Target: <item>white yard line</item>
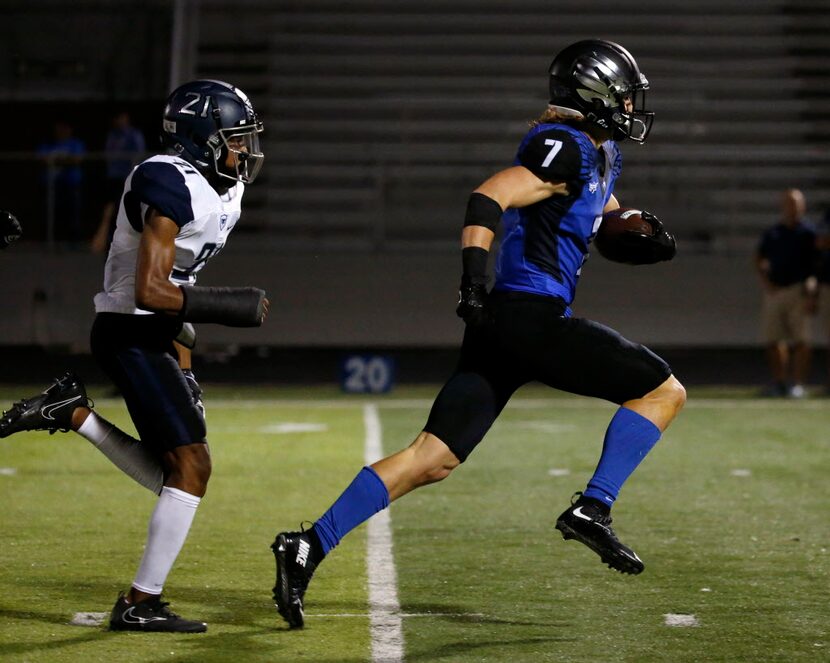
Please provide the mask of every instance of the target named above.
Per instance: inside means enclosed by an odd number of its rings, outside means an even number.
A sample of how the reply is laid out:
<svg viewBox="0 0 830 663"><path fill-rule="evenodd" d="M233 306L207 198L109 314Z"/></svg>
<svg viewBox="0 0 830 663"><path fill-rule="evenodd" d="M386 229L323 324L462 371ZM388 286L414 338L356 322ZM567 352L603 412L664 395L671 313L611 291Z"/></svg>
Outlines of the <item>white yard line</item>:
<svg viewBox="0 0 830 663"><path fill-rule="evenodd" d="M392 663L404 660L404 642L397 588L397 575L394 563L390 512L388 508L374 515L368 522L367 563L370 629L372 658L373 663ZM377 405L368 402L363 408L365 431L365 461L368 466L383 457L381 425Z"/></svg>

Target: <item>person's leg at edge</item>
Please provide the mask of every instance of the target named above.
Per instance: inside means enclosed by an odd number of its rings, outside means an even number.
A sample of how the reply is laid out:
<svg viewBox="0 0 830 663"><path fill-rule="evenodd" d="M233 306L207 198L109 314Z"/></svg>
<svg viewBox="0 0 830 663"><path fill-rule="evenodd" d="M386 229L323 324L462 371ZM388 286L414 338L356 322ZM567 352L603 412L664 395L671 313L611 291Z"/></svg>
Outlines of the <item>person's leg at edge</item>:
<svg viewBox="0 0 830 663"><path fill-rule="evenodd" d="M659 386L641 398L624 402L611 421L605 435L602 453L598 465L582 497L601 507L607 512L615 501L623 484L657 442L661 435L681 410L686 400L685 390L679 381L672 375Z"/></svg>
<svg viewBox="0 0 830 663"><path fill-rule="evenodd" d="M783 391L787 384L789 378L788 371L790 353L786 343L779 341L768 344L766 348L766 353L771 376L775 386L779 386Z"/></svg>

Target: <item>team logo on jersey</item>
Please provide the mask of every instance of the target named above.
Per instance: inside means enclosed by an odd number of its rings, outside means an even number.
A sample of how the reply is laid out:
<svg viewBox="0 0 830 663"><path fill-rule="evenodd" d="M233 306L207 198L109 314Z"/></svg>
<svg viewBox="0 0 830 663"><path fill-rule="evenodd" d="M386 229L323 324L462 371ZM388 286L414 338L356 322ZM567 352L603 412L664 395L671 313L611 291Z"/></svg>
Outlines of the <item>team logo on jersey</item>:
<svg viewBox="0 0 830 663"><path fill-rule="evenodd" d="M589 183L589 192L593 194L597 191L599 183L598 181L594 181Z"/></svg>
<svg viewBox="0 0 830 663"><path fill-rule="evenodd" d="M223 213L220 217L220 230L224 230L227 221L228 215L224 214Z"/></svg>

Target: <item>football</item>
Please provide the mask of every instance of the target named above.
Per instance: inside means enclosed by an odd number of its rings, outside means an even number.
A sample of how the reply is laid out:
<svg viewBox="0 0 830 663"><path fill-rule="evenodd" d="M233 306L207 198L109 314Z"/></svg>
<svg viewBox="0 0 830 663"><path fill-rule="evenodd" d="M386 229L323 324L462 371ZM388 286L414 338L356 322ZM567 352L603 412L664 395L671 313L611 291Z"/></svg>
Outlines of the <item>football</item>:
<svg viewBox="0 0 830 663"><path fill-rule="evenodd" d="M622 207L605 214L593 242L600 254L607 259L614 261L623 261L621 254L623 248L620 244L620 238L627 230L648 235L653 235L653 228L642 216L642 210Z"/></svg>

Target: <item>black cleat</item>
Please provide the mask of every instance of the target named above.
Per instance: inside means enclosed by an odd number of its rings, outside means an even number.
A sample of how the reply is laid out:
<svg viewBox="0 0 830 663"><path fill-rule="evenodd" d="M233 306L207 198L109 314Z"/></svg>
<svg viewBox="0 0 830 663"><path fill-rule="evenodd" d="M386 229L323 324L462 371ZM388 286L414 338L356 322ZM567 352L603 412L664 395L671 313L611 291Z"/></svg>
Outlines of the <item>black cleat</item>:
<svg viewBox="0 0 830 663"><path fill-rule="evenodd" d="M589 501L580 497L558 517L555 527L561 532L565 540L574 539L582 543L599 555L602 561L611 568L626 574L640 574L644 569L644 565L635 552L620 542L611 527L612 520L610 515Z"/></svg>
<svg viewBox="0 0 830 663"><path fill-rule="evenodd" d="M72 415L76 407L83 406L92 407L81 380L71 372L68 372L40 394L14 403L11 409L3 412L0 422L0 439L18 432L34 430L48 430L51 434L59 430L65 432L70 430Z"/></svg>
<svg viewBox="0 0 830 663"><path fill-rule="evenodd" d="M291 628L302 628L304 624L303 599L310 580L317 565L314 559L319 559L312 547L317 546L316 535L307 532L285 532L278 534L271 548L276 559L276 581L273 591L273 598L278 611Z"/></svg>
<svg viewBox="0 0 830 663"><path fill-rule="evenodd" d="M128 602L125 595L121 592L111 613L110 630L128 631L155 632L199 633L207 631L207 625L203 622L183 619L169 610L169 603L161 601L159 595L133 604Z"/></svg>

